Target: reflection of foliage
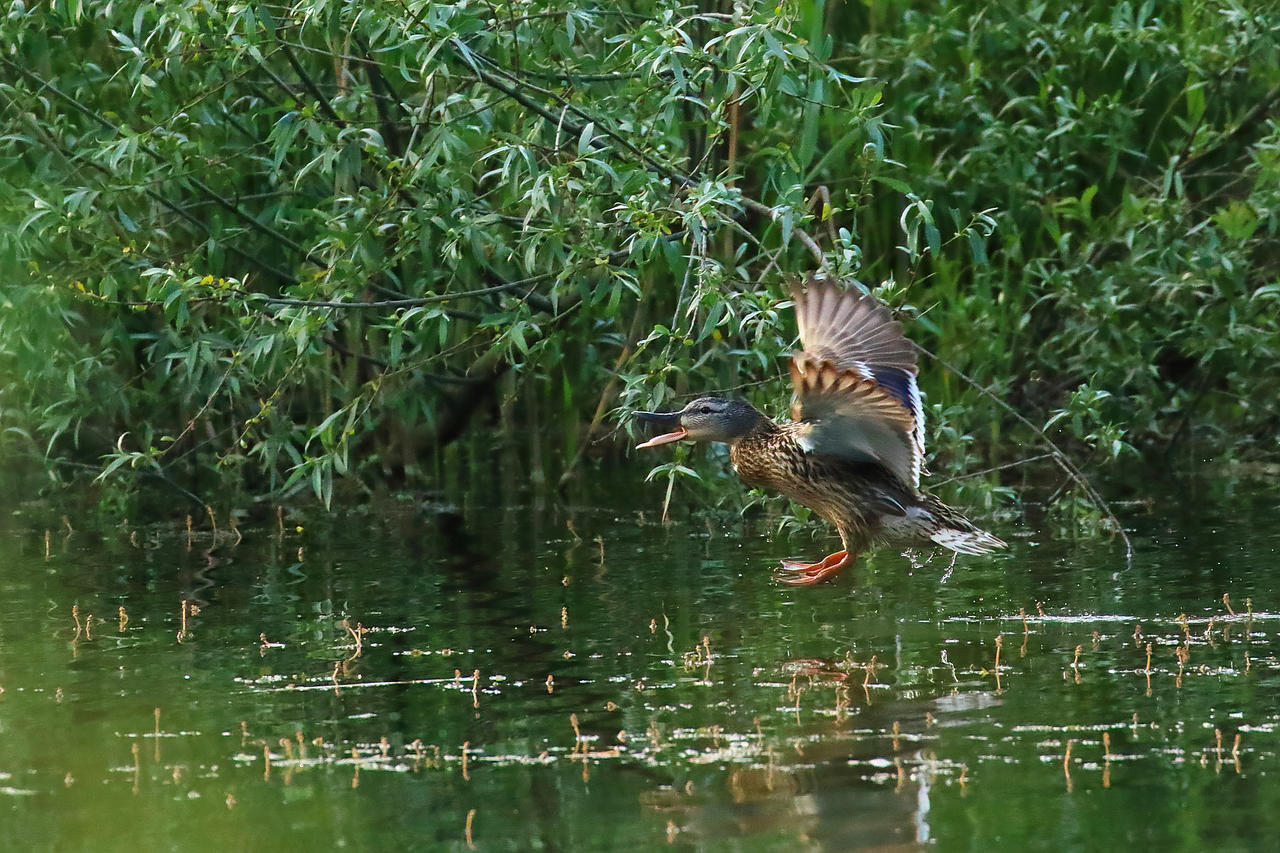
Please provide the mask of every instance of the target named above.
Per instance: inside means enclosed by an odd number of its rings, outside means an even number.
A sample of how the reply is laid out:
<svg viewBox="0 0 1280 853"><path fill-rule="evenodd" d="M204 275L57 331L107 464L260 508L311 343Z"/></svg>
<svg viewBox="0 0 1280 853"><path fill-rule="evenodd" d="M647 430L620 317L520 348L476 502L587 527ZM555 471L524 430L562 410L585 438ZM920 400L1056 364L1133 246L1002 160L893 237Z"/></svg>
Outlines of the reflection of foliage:
<svg viewBox="0 0 1280 853"><path fill-rule="evenodd" d="M1252 388L1274 384L1280 353L1275 241L1280 139L1263 120L1278 100L1276 12L1200 0L1167 21L1136 5L955 3L926 17L905 4L743 3L712 13L661 0L570 9L551 3L359 6L168 3L32 7L1 20L0 276L0 365L8 440L54 457L96 459L112 474L144 469L191 484L206 469L256 490L308 488L328 501L336 477L354 472L401 477L421 473L424 453L463 434L475 412L494 407L573 459L613 406L659 407L694 389L739 389L761 402L784 398L778 360L792 342L781 282L814 264L815 237L834 271L882 283L879 293L910 316L919 342L1102 462L1137 446L1201 438L1243 454L1276 430L1274 411L1252 404ZM973 446L1017 446L1035 438L947 371L925 366L937 469L944 473Z"/></svg>

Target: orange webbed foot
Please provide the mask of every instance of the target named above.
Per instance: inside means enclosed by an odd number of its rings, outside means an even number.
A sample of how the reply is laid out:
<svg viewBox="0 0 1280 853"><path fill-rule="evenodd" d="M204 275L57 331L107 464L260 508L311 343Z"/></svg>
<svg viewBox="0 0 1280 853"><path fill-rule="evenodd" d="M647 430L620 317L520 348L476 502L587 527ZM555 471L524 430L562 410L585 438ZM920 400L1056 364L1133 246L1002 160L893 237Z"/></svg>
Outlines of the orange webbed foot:
<svg viewBox="0 0 1280 853"><path fill-rule="evenodd" d="M793 576L779 578L782 582L794 585L812 585L831 578L848 565L852 564L856 559L856 554L849 554L845 549L830 555L817 563L807 564L791 561L782 561L782 571L789 573Z"/></svg>

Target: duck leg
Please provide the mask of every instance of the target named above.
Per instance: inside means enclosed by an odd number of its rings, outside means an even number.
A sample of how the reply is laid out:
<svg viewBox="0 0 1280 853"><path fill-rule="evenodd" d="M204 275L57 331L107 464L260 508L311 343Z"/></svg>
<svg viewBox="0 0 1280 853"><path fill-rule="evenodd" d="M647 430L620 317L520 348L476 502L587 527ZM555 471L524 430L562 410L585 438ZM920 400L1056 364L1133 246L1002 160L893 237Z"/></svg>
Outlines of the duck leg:
<svg viewBox="0 0 1280 853"><path fill-rule="evenodd" d="M807 564L790 561L782 561L782 571L793 574L792 576L779 578L782 582L794 585L812 585L832 577L848 565L852 565L856 561L857 553L850 554L847 550L841 550L830 555L817 563Z"/></svg>
<svg viewBox="0 0 1280 853"><path fill-rule="evenodd" d="M815 563L811 563L789 560L782 560L779 571L794 573L804 572L817 567L833 558L838 558L845 555L846 551L840 551L825 558L821 561Z"/></svg>

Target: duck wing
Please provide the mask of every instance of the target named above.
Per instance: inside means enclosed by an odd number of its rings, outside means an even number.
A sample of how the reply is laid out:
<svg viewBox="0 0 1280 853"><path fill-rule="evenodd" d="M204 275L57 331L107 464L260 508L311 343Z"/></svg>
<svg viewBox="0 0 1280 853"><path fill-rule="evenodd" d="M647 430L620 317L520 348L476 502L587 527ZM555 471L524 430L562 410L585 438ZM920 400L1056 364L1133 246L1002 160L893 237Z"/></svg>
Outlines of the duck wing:
<svg viewBox="0 0 1280 853"><path fill-rule="evenodd" d="M795 395L792 418L802 424L799 439L807 451L856 461L878 463L912 486L917 488L923 459L923 414L917 383L916 352L887 308L873 296L811 276L806 283L792 291L803 350L792 354L791 374Z"/></svg>

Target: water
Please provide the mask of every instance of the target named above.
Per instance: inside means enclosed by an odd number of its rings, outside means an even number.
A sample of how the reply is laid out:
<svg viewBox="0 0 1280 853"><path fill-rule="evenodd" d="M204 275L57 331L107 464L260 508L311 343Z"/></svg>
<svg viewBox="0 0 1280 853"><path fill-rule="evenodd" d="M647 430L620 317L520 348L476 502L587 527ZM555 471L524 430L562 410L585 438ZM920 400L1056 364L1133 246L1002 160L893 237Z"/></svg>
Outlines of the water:
<svg viewBox="0 0 1280 853"><path fill-rule="evenodd" d="M834 584L798 590L772 581L769 569L780 556L820 557L831 540L710 514L659 524L660 488L617 480L568 506L466 492L456 507L387 500L333 514L290 512L281 527L270 510L215 538L202 517L190 539L181 523L115 526L65 505L10 503L0 533L0 843L7 850L492 850L1207 849L1269 849L1279 829L1280 692L1279 493L1269 482L1176 482L1126 513L1139 552L1131 569L1114 543L1066 541L1032 525L993 523L1013 545L1006 554L963 559L944 583L945 558L920 566L883 551ZM676 493L685 511L699 496Z"/></svg>

